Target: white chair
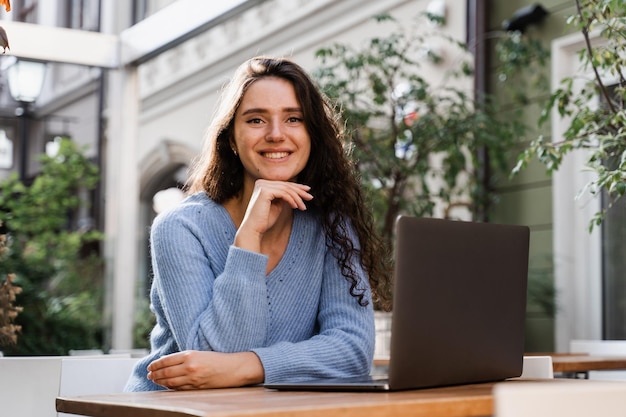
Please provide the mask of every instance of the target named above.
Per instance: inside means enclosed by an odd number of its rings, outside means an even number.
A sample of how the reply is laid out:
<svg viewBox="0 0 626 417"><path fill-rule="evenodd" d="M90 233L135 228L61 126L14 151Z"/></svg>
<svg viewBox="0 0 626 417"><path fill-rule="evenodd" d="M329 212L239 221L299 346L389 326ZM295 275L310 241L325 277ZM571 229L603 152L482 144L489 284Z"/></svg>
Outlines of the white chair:
<svg viewBox="0 0 626 417"><path fill-rule="evenodd" d="M93 356L104 355L104 354L103 350L99 349L95 349L73 350L73 349L68 352L69 356Z"/></svg>
<svg viewBox="0 0 626 417"><path fill-rule="evenodd" d="M56 412L56 397L95 394L102 394L122 392L133 366L140 359L132 358L127 355L97 355L92 356L8 357L0 358L0 415L15 417L47 417L68 416L65 414Z"/></svg>
<svg viewBox="0 0 626 417"><path fill-rule="evenodd" d="M580 381L565 381L563 382L543 382L511 383L497 384L494 389L494 417L623 417L626 413L626 383L620 382Z"/></svg>
<svg viewBox="0 0 626 417"><path fill-rule="evenodd" d="M121 355L119 354L126 355L130 355L131 358L142 358L146 356L149 352L149 349L142 348L139 348L135 349L110 349L109 352L110 355Z"/></svg>
<svg viewBox="0 0 626 417"><path fill-rule="evenodd" d="M580 353L599 356L626 356L626 340L590 340L576 339L570 341L570 353ZM626 371L611 370L609 371L592 371L588 372L588 378L595 380L603 380L626 381Z"/></svg>
<svg viewBox="0 0 626 417"><path fill-rule="evenodd" d="M520 378L525 379L554 379L552 356L524 356L523 361L523 370Z"/></svg>
<svg viewBox="0 0 626 417"><path fill-rule="evenodd" d="M570 341L570 353L585 353L604 356L626 356L626 340L580 340L576 339Z"/></svg>

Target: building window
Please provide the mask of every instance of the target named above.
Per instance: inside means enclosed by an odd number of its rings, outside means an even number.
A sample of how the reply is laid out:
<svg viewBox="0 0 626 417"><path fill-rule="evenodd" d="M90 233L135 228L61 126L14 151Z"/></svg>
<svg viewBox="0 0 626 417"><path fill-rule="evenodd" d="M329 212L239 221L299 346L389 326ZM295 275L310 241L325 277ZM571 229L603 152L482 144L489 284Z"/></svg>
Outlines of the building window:
<svg viewBox="0 0 626 417"><path fill-rule="evenodd" d="M571 339L602 339L605 325L604 311L602 265L604 256L602 248L602 228L596 227L590 233L589 225L594 216L601 208L601 199L585 193L577 199L576 196L593 178L592 174L584 168L589 156L588 152L579 149L570 153L564 160L558 171L553 174L553 196L552 200L553 220L554 277L557 307L555 322L555 351L569 351ZM579 51L585 48L585 39L577 33L553 40L552 46L551 69L554 83L570 76L574 81L573 87L579 92L584 87L585 81L592 76L587 69L577 65ZM567 127L568 118L554 117L552 121L552 140L556 142L562 140ZM593 107L600 105L598 97L588 104ZM593 43L599 42L598 35L593 33Z"/></svg>
<svg viewBox="0 0 626 417"><path fill-rule="evenodd" d="M13 141L8 137L7 133L4 129L0 129L0 169L8 170L13 168L14 150Z"/></svg>
<svg viewBox="0 0 626 417"><path fill-rule="evenodd" d="M626 280L626 198L621 198L614 203L607 193L603 191L602 208L606 209L612 203L612 207L608 210L602 225L602 270L603 292L603 338L611 340L622 340L626 338ZM614 103L618 106L625 107L615 90L617 85L613 85L610 89L614 98ZM611 169L621 162L617 156L604 162Z"/></svg>
<svg viewBox="0 0 626 417"><path fill-rule="evenodd" d="M602 268L603 290L603 338L610 340L626 340L626 220L626 200L622 198L608 211L602 225Z"/></svg>
<svg viewBox="0 0 626 417"><path fill-rule="evenodd" d="M175 0L133 0L133 25L145 19L153 14L175 2Z"/></svg>
<svg viewBox="0 0 626 417"><path fill-rule="evenodd" d="M74 29L77 29L89 31L99 31L99 18L100 0L67 0L66 13L66 27Z"/></svg>
<svg viewBox="0 0 626 417"><path fill-rule="evenodd" d="M31 23L37 23L37 0L18 0L13 3L13 8L15 15L15 19L20 22Z"/></svg>
<svg viewBox="0 0 626 417"><path fill-rule="evenodd" d="M132 23L135 24L139 22L144 19L147 15L147 0L134 0L133 3L133 10Z"/></svg>

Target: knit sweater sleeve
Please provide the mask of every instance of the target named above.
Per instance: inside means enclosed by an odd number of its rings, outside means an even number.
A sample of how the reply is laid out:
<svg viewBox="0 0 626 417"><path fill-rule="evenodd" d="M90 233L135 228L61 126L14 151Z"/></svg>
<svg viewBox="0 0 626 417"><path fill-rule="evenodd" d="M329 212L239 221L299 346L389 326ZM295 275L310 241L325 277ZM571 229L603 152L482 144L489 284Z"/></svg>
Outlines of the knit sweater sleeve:
<svg viewBox="0 0 626 417"><path fill-rule="evenodd" d="M151 233L151 245L154 275L153 290L153 300L158 302L157 320L165 321L157 325L170 330L179 350L212 350L224 352L245 351L262 344L266 337L267 309L265 301L265 271L268 260L266 256L230 246L221 241L217 230L207 234L207 226L193 217L176 213L154 222ZM221 251L227 251L223 270L210 261Z"/></svg>
<svg viewBox="0 0 626 417"><path fill-rule="evenodd" d="M359 283L357 288L365 292L365 300L370 303L366 306L361 305L349 292L350 284L342 274L336 258L327 250L324 255L321 288L317 317L318 333L305 340L293 342L283 341L267 346L253 349L263 364L266 383L291 380L295 381L316 378L335 378L368 374L371 368L374 350L375 330L370 288L366 273L359 265L355 266L358 273Z"/></svg>

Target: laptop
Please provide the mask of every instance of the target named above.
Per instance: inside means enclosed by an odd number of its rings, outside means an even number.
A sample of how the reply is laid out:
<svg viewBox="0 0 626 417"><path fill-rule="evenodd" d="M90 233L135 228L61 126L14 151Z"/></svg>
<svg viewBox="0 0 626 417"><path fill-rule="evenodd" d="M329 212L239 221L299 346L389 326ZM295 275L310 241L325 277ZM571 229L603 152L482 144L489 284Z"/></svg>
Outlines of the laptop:
<svg viewBox="0 0 626 417"><path fill-rule="evenodd" d="M392 326L388 375L337 379L320 379L298 382L277 382L265 384L266 388L285 390L364 391L392 391L497 381L521 376L523 363L529 244L529 228L524 226L400 216L396 223L395 267L394 273Z"/></svg>

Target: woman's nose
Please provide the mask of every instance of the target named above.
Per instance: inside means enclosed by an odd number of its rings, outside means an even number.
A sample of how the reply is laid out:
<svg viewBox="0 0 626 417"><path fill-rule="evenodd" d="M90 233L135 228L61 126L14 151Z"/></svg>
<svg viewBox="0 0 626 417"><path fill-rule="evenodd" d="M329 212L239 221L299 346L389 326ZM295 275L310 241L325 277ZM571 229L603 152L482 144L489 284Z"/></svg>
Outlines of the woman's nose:
<svg viewBox="0 0 626 417"><path fill-rule="evenodd" d="M268 127L268 131L266 136L266 140L271 142L280 141L284 139L284 135L283 128L280 123L275 122L271 122Z"/></svg>

